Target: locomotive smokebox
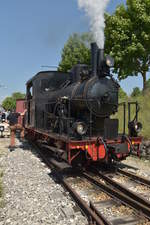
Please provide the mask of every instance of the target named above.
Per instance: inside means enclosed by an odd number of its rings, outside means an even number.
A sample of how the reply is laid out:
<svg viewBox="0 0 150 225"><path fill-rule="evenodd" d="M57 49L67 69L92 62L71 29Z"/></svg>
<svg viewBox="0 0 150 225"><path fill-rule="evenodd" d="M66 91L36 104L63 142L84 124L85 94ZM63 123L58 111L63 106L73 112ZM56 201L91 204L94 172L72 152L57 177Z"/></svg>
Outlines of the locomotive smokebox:
<svg viewBox="0 0 150 225"><path fill-rule="evenodd" d="M97 64L98 60L98 47L96 43L94 42L95 43L91 43L91 59L92 71L92 75L95 76L97 75L97 68L98 62Z"/></svg>

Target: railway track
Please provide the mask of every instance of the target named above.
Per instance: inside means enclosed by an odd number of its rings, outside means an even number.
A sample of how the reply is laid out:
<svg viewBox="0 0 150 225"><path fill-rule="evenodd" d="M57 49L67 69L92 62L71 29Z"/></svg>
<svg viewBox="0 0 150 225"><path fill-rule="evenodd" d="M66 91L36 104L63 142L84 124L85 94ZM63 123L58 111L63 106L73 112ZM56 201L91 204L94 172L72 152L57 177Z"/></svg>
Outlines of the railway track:
<svg viewBox="0 0 150 225"><path fill-rule="evenodd" d="M110 183L110 179L112 179L117 182L121 185L123 185L127 188L132 192L137 195L142 196L141 198L145 199L146 203L148 199L148 203L150 200L150 180L142 176L140 176L132 172L127 171L118 167L116 169L115 167L115 172L111 173L107 171L107 172L102 173L100 170L99 173L101 177L105 174L105 179L109 181ZM149 208L149 203L148 206Z"/></svg>
<svg viewBox="0 0 150 225"><path fill-rule="evenodd" d="M132 208L133 212L134 217L135 215L135 221L138 217L138 221L142 221L142 224L144 224L143 222L150 220L150 202L140 197L134 193L113 180L99 171L97 171L98 176L95 179L95 173L93 174L89 172L84 172L80 173L81 178L83 178L93 185L94 184L99 190L100 191L106 194L111 197L114 201L115 202L120 202L119 204L125 205L125 207ZM78 194L75 188L73 188L68 179L71 177L71 172L69 176L64 176L64 174L59 172L60 173L56 173L57 178L59 181L70 194L85 216L88 218L89 224L99 224L103 225L104 224L109 224L107 225L113 224L113 222L108 220L104 214L100 212L98 208L96 203L90 200L87 202L82 198L80 194ZM47 165L49 167L53 168L57 168L57 171L63 170L63 165L65 169L70 169L67 165L67 164L62 165L64 164L58 162L54 159L52 159L47 155L46 151L41 151L39 148L38 151L41 157ZM121 174L123 174L124 173L120 170L116 171ZM142 178L138 181L144 183L144 180L143 181ZM131 176L132 179L135 179L135 176ZM145 182L149 185L148 181ZM73 179L77 179L75 177L75 175ZM119 222L121 223L119 224L125 224L123 223Z"/></svg>
<svg viewBox="0 0 150 225"><path fill-rule="evenodd" d="M127 198L128 200L128 205L124 194L119 192L114 188L109 185L105 184L104 181L99 181L99 180L92 177L96 176L94 174L90 175L88 175L90 174L85 172L77 177L81 178L79 182L76 178L69 178L71 179L70 181L68 177L68 180L76 191L78 192L80 196L86 200L86 202L92 201L92 205L95 207L96 211L101 213L104 217L106 217L110 224L145 224L147 216L146 216L137 209L133 207L131 207L131 202L129 198ZM91 183L91 186L88 185Z"/></svg>
<svg viewBox="0 0 150 225"><path fill-rule="evenodd" d="M103 191L107 194L114 198L116 198L123 203L127 205L136 211L142 213L144 217L146 217L149 221L150 219L150 202L136 194L130 190L126 188L122 185L105 175L99 172L99 174L100 178L105 182L100 181L99 178L93 178L93 177L92 173L90 176L88 173L83 173L83 176L96 185Z"/></svg>
<svg viewBox="0 0 150 225"><path fill-rule="evenodd" d="M124 169L117 168L117 173L127 177L134 181L136 181L136 182L146 186L150 188L150 180L147 179L141 176L137 175L135 175L135 174L128 171L122 170Z"/></svg>
<svg viewBox="0 0 150 225"><path fill-rule="evenodd" d="M64 187L70 194L73 199L79 207L83 213L88 219L89 223L89 225L110 225L110 224L107 220L94 206L92 202L88 205L79 195L71 186L60 171L62 171L62 170L66 172L67 169L71 169L67 166L67 164L62 165L64 164L58 163L55 159L51 159L47 156L49 156L46 151L44 152L42 152L38 147L38 152L43 161L45 162L47 166L53 169L54 168L56 168L59 172L60 173L55 173L55 175L57 179ZM31 143L33 146L37 148L37 146L33 143Z"/></svg>

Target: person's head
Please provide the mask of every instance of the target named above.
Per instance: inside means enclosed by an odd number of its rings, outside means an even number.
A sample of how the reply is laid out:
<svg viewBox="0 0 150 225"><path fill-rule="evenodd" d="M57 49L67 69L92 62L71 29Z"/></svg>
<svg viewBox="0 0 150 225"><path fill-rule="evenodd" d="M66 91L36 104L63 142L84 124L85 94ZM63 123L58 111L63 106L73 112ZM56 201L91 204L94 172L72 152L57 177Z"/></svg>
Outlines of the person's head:
<svg viewBox="0 0 150 225"><path fill-rule="evenodd" d="M10 112L11 113L15 113L15 109L11 109Z"/></svg>

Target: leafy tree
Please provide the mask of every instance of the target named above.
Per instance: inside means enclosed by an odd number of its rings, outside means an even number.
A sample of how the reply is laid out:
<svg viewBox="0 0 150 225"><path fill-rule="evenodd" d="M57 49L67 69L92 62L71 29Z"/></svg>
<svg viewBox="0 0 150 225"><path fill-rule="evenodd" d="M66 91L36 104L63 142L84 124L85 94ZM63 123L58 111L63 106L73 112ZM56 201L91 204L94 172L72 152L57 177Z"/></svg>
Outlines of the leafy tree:
<svg viewBox="0 0 150 225"><path fill-rule="evenodd" d="M25 98L25 94L18 92L14 92L11 97L6 97L2 103L2 107L6 110L12 110L16 108L16 100L19 99Z"/></svg>
<svg viewBox="0 0 150 225"><path fill-rule="evenodd" d="M147 79L146 85L146 89L150 89L150 78L148 81Z"/></svg>
<svg viewBox="0 0 150 225"><path fill-rule="evenodd" d="M2 107L6 110L10 110L15 109L16 105L16 100L12 97L6 97L2 103Z"/></svg>
<svg viewBox="0 0 150 225"><path fill-rule="evenodd" d="M106 41L105 44L106 51L112 55L115 59L115 67L114 72L118 73L118 77L120 80L125 78L129 76L138 76L139 72L142 76L143 80L143 91L146 87L146 76L149 69L150 63L150 0L127 0L126 6L121 5L116 9L115 13L111 15L107 14L105 16L106 23L105 34Z"/></svg>
<svg viewBox="0 0 150 225"><path fill-rule="evenodd" d="M133 90L131 94L131 97L136 97L140 95L141 93L140 89L138 88L140 87L136 87L134 88L133 89Z"/></svg>
<svg viewBox="0 0 150 225"><path fill-rule="evenodd" d="M16 100L18 99L22 99L25 98L25 94L19 92L15 92L12 94L12 98Z"/></svg>
<svg viewBox="0 0 150 225"><path fill-rule="evenodd" d="M74 33L74 34L70 36L62 51L61 62L60 62L58 70L61 71L66 72L72 68L75 64L81 63L86 64L90 64L90 44L92 40L92 35L88 33L81 34Z"/></svg>
<svg viewBox="0 0 150 225"><path fill-rule="evenodd" d="M121 88L119 90L119 99L123 99L127 98L127 95L125 91Z"/></svg>

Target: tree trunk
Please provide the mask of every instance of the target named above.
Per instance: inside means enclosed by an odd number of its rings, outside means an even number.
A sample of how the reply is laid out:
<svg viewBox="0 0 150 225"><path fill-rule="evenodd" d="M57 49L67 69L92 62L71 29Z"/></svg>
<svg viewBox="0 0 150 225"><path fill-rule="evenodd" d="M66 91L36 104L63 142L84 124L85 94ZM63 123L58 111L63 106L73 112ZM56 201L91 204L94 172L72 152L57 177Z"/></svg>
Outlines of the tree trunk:
<svg viewBox="0 0 150 225"><path fill-rule="evenodd" d="M143 91L145 91L146 87L146 71L144 71L142 72L143 84Z"/></svg>

